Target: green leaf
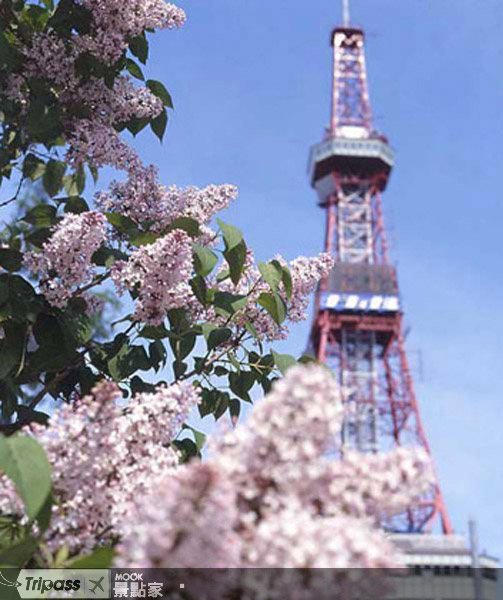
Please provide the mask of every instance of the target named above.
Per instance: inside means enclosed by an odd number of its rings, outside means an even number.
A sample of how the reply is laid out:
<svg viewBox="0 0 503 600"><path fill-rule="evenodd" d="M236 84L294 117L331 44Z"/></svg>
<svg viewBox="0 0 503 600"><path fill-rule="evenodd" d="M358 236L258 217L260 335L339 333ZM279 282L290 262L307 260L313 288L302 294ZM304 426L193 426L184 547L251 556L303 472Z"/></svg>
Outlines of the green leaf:
<svg viewBox="0 0 503 600"><path fill-rule="evenodd" d="M234 353L231 349L227 352L227 356L229 360L236 370L238 372L242 371L241 370L241 366Z"/></svg>
<svg viewBox="0 0 503 600"><path fill-rule="evenodd" d="M10 316L18 323L26 320L32 322L35 320L36 316L43 306L43 301L36 293L32 286L24 279L18 275L12 275L2 274L0 278L3 282L7 283L9 288L9 302L4 304L1 310L0 319L4 321Z"/></svg>
<svg viewBox="0 0 503 600"><path fill-rule="evenodd" d="M239 373L233 372L229 374L229 383L231 391L239 397L244 400L251 403L251 399L248 393L253 386L255 379L254 375L249 371L245 371L241 370Z"/></svg>
<svg viewBox="0 0 503 600"><path fill-rule="evenodd" d="M1 416L5 421L3 422L9 423L11 418L16 411L19 411L20 407L18 403L18 388L15 384L8 378L0 382Z"/></svg>
<svg viewBox="0 0 503 600"><path fill-rule="evenodd" d="M210 323L204 323L201 325L201 329L204 337L207 342L210 335L210 334L218 328L217 326Z"/></svg>
<svg viewBox="0 0 503 600"><path fill-rule="evenodd" d="M161 99L164 105L170 108L174 108L171 96L165 87L161 82L153 80L146 80L146 86L150 89L153 94Z"/></svg>
<svg viewBox="0 0 503 600"><path fill-rule="evenodd" d="M36 519L41 532L47 531L51 520L53 504L54 502L53 498L52 493L49 493L44 504L37 514Z"/></svg>
<svg viewBox="0 0 503 600"><path fill-rule="evenodd" d="M228 393L218 392L216 403L214 408L213 413L215 420L218 420L226 411L229 405L230 397Z"/></svg>
<svg viewBox="0 0 503 600"><path fill-rule="evenodd" d="M47 164L43 177L43 186L49 196L54 197L59 191L63 184L63 177L67 166L63 162L51 159Z"/></svg>
<svg viewBox="0 0 503 600"><path fill-rule="evenodd" d="M229 408L231 416L231 418L234 424L236 423L240 415L241 408L241 404L240 401L235 398L232 398L229 403Z"/></svg>
<svg viewBox="0 0 503 600"><path fill-rule="evenodd" d="M65 204L64 211L66 213L72 213L79 214L90 210L88 205L85 199L81 197L77 196L70 196L64 200Z"/></svg>
<svg viewBox="0 0 503 600"><path fill-rule="evenodd" d="M12 373L15 378L23 369L26 352L27 328L26 324L22 324L7 322L3 326L5 336L1 344L0 355L0 379L4 379L8 375Z"/></svg>
<svg viewBox="0 0 503 600"><path fill-rule="evenodd" d="M216 328L208 324L204 324L202 327L205 338L207 342L208 351L212 351L219 346L225 343L231 339L232 335L232 331L227 328ZM208 331L207 326L212 327L212 329Z"/></svg>
<svg viewBox="0 0 503 600"><path fill-rule="evenodd" d="M144 346L129 346L126 341L114 357L110 359L107 364L109 372L114 381L121 381L129 377L138 370L143 370L148 371L151 367L151 363Z"/></svg>
<svg viewBox="0 0 503 600"><path fill-rule="evenodd" d="M182 453L181 462L183 463L187 462L192 458L198 456L199 452L198 452L196 444L190 438L185 438L181 440L174 440L173 445Z"/></svg>
<svg viewBox="0 0 503 600"><path fill-rule="evenodd" d="M211 390L203 388L201 390L201 402L198 406L199 413L202 418L210 414L214 415L215 420L218 420L226 411L228 407L230 399L229 394L216 389Z"/></svg>
<svg viewBox="0 0 503 600"><path fill-rule="evenodd" d="M272 350L272 354L274 358L274 362L281 372L284 375L288 369L293 366L297 364L297 360L293 356L286 354L279 354Z"/></svg>
<svg viewBox="0 0 503 600"><path fill-rule="evenodd" d="M9 289L8 280L5 278L0 278L0 306L5 302L8 300L9 294Z"/></svg>
<svg viewBox="0 0 503 600"><path fill-rule="evenodd" d="M225 316L231 315L245 307L247 303L247 297L243 295L233 294L226 292L216 292L213 303L218 312L219 312Z"/></svg>
<svg viewBox="0 0 503 600"><path fill-rule="evenodd" d="M172 365L173 367L173 371L175 375L175 378L178 379L183 376L183 375L186 371L188 367L186 363L185 363L181 360L175 360Z"/></svg>
<svg viewBox="0 0 503 600"><path fill-rule="evenodd" d="M140 234L137 224L130 218L120 214L111 212L107 212L105 215L108 222L118 231L127 235L132 236Z"/></svg>
<svg viewBox="0 0 503 600"><path fill-rule="evenodd" d="M62 126L60 116L60 110L58 106L46 106L47 98L43 98L43 93L38 92L39 95L30 103L26 119L27 127L30 134L39 141L43 139L58 137L62 130ZM33 79L30 83L33 84Z"/></svg>
<svg viewBox="0 0 503 600"><path fill-rule="evenodd" d="M108 268L115 262L119 260L128 260L128 255L122 252L117 249L113 248L102 247L93 254L92 258L92 262L98 266L104 266Z"/></svg>
<svg viewBox="0 0 503 600"><path fill-rule="evenodd" d="M52 232L51 228L41 228L39 229L33 229L29 234L25 234L24 238L26 242L38 248L42 248L45 243L51 238L53 232Z"/></svg>
<svg viewBox="0 0 503 600"><path fill-rule="evenodd" d="M273 292L278 292L280 282L282 281L283 270L281 266L277 261L272 261L268 263L261 262L258 264L258 268L264 280L269 286Z"/></svg>
<svg viewBox="0 0 503 600"><path fill-rule="evenodd" d="M13 66L14 62L14 49L10 45L6 37L2 31L0 31L0 65Z"/></svg>
<svg viewBox="0 0 503 600"><path fill-rule="evenodd" d="M150 127L153 132L159 139L162 142L166 129L168 122L168 116L167 112L165 108L163 108L162 112L156 117L150 121Z"/></svg>
<svg viewBox="0 0 503 600"><path fill-rule="evenodd" d="M200 236L200 232L199 223L194 219L187 217L180 217L171 222L169 226L167 227L166 232L172 231L178 229L185 231L190 237L195 238Z"/></svg>
<svg viewBox="0 0 503 600"><path fill-rule="evenodd" d="M142 329L139 336L147 339L160 340L170 336L170 332L162 324L158 326L146 326Z"/></svg>
<svg viewBox="0 0 503 600"><path fill-rule="evenodd" d="M204 278L198 275L190 280L190 285L193 292L196 297L202 305L207 305L207 290L206 283Z"/></svg>
<svg viewBox="0 0 503 600"><path fill-rule="evenodd" d="M16 435L9 437L0 436L0 469L14 484L16 489L23 501L29 518L35 519L44 506L51 491L51 468L44 450L35 439L22 435Z"/></svg>
<svg viewBox="0 0 503 600"><path fill-rule="evenodd" d="M75 175L75 184L77 189L78 195L82 194L84 192L86 180L86 176L84 168L82 164L80 164L77 169Z"/></svg>
<svg viewBox="0 0 503 600"><path fill-rule="evenodd" d="M149 118L142 118L132 117L127 123L126 128L135 136L146 127L149 123Z"/></svg>
<svg viewBox="0 0 503 600"><path fill-rule="evenodd" d="M162 341L157 339L156 341L149 343L149 354L150 362L152 366L156 372L159 370L160 366L165 364L166 359L167 355L166 350Z"/></svg>
<svg viewBox="0 0 503 600"><path fill-rule="evenodd" d="M206 435L203 433L186 424L182 425L182 429L190 430L193 433L197 450L199 454L206 441Z"/></svg>
<svg viewBox="0 0 503 600"><path fill-rule="evenodd" d="M0 266L7 270L12 272L20 270L22 266L23 260L23 254L19 251L7 248L0 248Z"/></svg>
<svg viewBox="0 0 503 600"><path fill-rule="evenodd" d="M145 80L143 73L141 69L132 59L128 58L126 60L126 68L131 75L136 78L143 81Z"/></svg>
<svg viewBox="0 0 503 600"><path fill-rule="evenodd" d="M129 48L132 54L138 58L142 64L146 64L148 57L148 53L149 47L148 42L146 38L145 33L144 33L131 39L129 44Z"/></svg>
<svg viewBox="0 0 503 600"><path fill-rule="evenodd" d="M159 237L158 235L151 232L142 232L137 235L133 235L130 239L131 244L138 247L154 243Z"/></svg>
<svg viewBox="0 0 503 600"><path fill-rule="evenodd" d="M38 546L37 542L33 537L29 537L6 548L2 548L0 551L0 567L22 567L29 560L36 550Z"/></svg>
<svg viewBox="0 0 503 600"><path fill-rule="evenodd" d="M231 249L224 252L224 257L229 266L231 281L236 285L238 284L244 268L246 258L247 250L244 240L243 240Z"/></svg>
<svg viewBox="0 0 503 600"><path fill-rule="evenodd" d="M23 421L23 423L29 423L34 422L46 425L50 416L45 413L41 412L20 404L17 408L19 419Z"/></svg>
<svg viewBox="0 0 503 600"><path fill-rule="evenodd" d="M193 245L194 259L194 267L197 274L203 277L205 277L210 274L213 269L218 261L218 257L213 251L206 247L196 244Z"/></svg>
<svg viewBox="0 0 503 600"><path fill-rule="evenodd" d="M272 387L272 383L267 377L263 377L260 381L264 394L268 394L271 391Z"/></svg>
<svg viewBox="0 0 503 600"><path fill-rule="evenodd" d="M290 300L292 296L292 279L290 270L287 265L282 265L282 281L286 294L288 300Z"/></svg>
<svg viewBox="0 0 503 600"><path fill-rule="evenodd" d="M200 389L201 395L201 401L198 405L198 410L201 417L202 418L212 413L218 396L218 390L210 390L203 388Z"/></svg>
<svg viewBox="0 0 503 600"><path fill-rule="evenodd" d="M218 283L220 283L225 280L229 278L230 278L230 273L229 269L224 269L220 271L217 274L216 278Z"/></svg>
<svg viewBox="0 0 503 600"><path fill-rule="evenodd" d="M138 376L136 374L130 381L131 394L135 395L139 393L152 393L156 391L156 386L145 382Z"/></svg>
<svg viewBox="0 0 503 600"><path fill-rule="evenodd" d="M78 188L76 181L75 175L65 175L63 178L63 188L66 193L70 196L77 196L81 193Z"/></svg>
<svg viewBox="0 0 503 600"><path fill-rule="evenodd" d="M39 204L29 211L21 220L22 220L38 228L48 228L54 225L57 220L56 214L57 210L54 206L46 204Z"/></svg>
<svg viewBox="0 0 503 600"><path fill-rule="evenodd" d="M24 160L22 170L24 176L34 181L42 177L45 171L46 166L44 162L33 154L29 153Z"/></svg>
<svg viewBox="0 0 503 600"><path fill-rule="evenodd" d="M315 356L304 354L297 361L301 364L319 364L319 362Z"/></svg>
<svg viewBox="0 0 503 600"><path fill-rule="evenodd" d="M37 319L33 327L33 334L38 344L46 350L50 347L54 349L60 346L64 333L62 326L57 317L49 313L43 312L37 316Z"/></svg>
<svg viewBox="0 0 503 600"><path fill-rule="evenodd" d="M285 303L279 294L275 293L270 294L265 292L261 293L257 301L259 305L266 309L275 322L279 325L285 320L287 312Z"/></svg>
<svg viewBox="0 0 503 600"><path fill-rule="evenodd" d="M252 322L247 321L243 324L247 332L250 333L255 340L258 344L261 352L262 352L262 345L260 336Z"/></svg>
<svg viewBox="0 0 503 600"><path fill-rule="evenodd" d="M183 335L174 335L169 338L169 342L174 355L180 362L184 359L190 354L194 347L196 342L197 336L194 332L189 331Z"/></svg>
<svg viewBox="0 0 503 600"><path fill-rule="evenodd" d="M197 337L194 333L188 333L178 342L178 346L177 357L181 360L185 359L192 351L195 345Z"/></svg>
<svg viewBox="0 0 503 600"><path fill-rule="evenodd" d="M66 568L77 569L106 569L112 566L114 556L114 552L112 548L103 547L96 550L87 556L79 557L69 564L68 564Z"/></svg>
<svg viewBox="0 0 503 600"><path fill-rule="evenodd" d="M227 251L231 250L243 241L243 236L240 230L232 225L226 224L219 219L216 220L222 232L226 248Z"/></svg>

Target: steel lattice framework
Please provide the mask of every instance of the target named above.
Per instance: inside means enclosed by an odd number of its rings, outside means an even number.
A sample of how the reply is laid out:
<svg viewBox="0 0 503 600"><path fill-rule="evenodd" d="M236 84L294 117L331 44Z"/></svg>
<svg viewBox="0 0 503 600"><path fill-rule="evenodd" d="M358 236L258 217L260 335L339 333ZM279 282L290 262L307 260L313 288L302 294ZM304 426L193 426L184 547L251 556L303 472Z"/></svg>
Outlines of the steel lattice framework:
<svg viewBox="0 0 503 600"><path fill-rule="evenodd" d="M364 452L380 452L399 446L419 446L431 452L422 423L406 353L403 332L403 315L395 270L390 261L382 213L381 192L385 189L393 163L393 153L386 138L373 130L364 51L363 30L349 26L349 10L346 4L344 25L333 30L333 84L331 121L325 140L312 148L310 162L311 181L319 196L319 204L326 212L325 248L336 260L336 266L317 291L310 345L318 359L328 364L337 373L347 411L343 435L343 448L354 448ZM395 531L420 532L431 530L438 518L444 533L452 532L446 507L437 482L419 503L394 520L382 525Z"/></svg>

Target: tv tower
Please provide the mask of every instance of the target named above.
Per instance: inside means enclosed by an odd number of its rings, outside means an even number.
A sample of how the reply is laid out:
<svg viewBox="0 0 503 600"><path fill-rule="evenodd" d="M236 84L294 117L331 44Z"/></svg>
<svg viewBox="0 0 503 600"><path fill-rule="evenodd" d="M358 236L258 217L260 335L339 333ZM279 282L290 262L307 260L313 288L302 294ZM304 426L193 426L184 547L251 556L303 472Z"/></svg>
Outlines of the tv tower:
<svg viewBox="0 0 503 600"><path fill-rule="evenodd" d="M398 447L419 446L431 452L422 422L405 348L403 329L403 311L395 269L390 261L382 212L381 195L386 188L395 157L386 137L373 128L364 50L364 32L350 23L349 0L343 0L343 25L335 28L330 39L333 49L333 79L330 123L323 141L312 148L309 168L311 183L318 195L319 205L326 213L325 250L335 258L336 264L327 279L320 284L315 301L315 314L310 336L310 345L318 359L331 367L339 380L347 412L343 434L343 447L376 453ZM398 533L429 533L439 523L443 534L452 534L452 528L440 487L437 481L420 502L389 523L382 523L385 528Z"/></svg>

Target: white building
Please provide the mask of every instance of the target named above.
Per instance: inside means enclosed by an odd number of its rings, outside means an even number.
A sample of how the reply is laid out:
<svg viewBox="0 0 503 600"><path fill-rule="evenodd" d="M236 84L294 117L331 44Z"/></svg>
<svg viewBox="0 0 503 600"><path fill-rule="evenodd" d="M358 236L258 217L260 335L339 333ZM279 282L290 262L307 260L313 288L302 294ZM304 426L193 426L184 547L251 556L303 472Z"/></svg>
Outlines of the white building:
<svg viewBox="0 0 503 600"><path fill-rule="evenodd" d="M476 542L470 545L465 537L459 535L408 534L395 534L390 537L403 554L403 559L408 568L401 570L391 578L394 586L394 592L388 596L389 600L503 600L498 580L500 564L496 559L476 551Z"/></svg>

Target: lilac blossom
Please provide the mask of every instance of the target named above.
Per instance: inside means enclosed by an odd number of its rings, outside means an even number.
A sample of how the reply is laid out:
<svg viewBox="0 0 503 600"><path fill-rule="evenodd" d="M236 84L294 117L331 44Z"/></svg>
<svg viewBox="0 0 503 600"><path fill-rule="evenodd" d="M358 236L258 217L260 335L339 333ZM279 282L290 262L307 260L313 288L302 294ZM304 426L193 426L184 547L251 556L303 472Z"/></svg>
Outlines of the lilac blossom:
<svg viewBox="0 0 503 600"><path fill-rule="evenodd" d="M127 529L122 550L127 559L119 559L119 563L127 567L133 565L138 568L163 567L169 562L170 568L226 568L239 566L241 540L233 528L238 517L235 492L231 484L214 465L194 463L189 466L182 466L173 471L172 477L156 486L148 501L139 506L135 521ZM134 525L138 518L142 524L141 528ZM152 536L152 527L157 530L157 536Z"/></svg>
<svg viewBox="0 0 503 600"><path fill-rule="evenodd" d="M112 279L116 284L118 291L122 292L126 289L137 294L136 306L134 316L136 320L151 324L161 324L165 318L168 310L185 306L192 297L192 293L189 283L192 273L192 242L188 235L182 230L174 230L151 244L144 245L133 252L127 262L121 261L116 262L112 268Z"/></svg>
<svg viewBox="0 0 503 600"><path fill-rule="evenodd" d="M210 444L210 455L203 473L198 463L192 463L168 475L151 497L142 500L135 523L125 534L119 548L118 564L122 566L167 567L174 564L178 567L205 566L299 568L377 568L394 566L398 560L390 543L378 527L375 516L383 511L390 514L413 504L432 483L431 468L427 455L402 450L382 456L354 455L340 458L340 434L344 412L339 388L332 374L321 366L295 366L254 409L247 422L223 434L215 434ZM208 534L213 534L221 543L217 551L208 554ZM219 518L215 523L214 514L218 506ZM176 494L186 484L185 492Z"/></svg>
<svg viewBox="0 0 503 600"><path fill-rule="evenodd" d="M132 169L139 163L139 159L135 151L123 141L113 127L98 122L86 120L80 120L75 124L72 132L69 137L69 147L66 157L69 163L76 167L88 162L97 168L109 165L119 169Z"/></svg>
<svg viewBox="0 0 503 600"><path fill-rule="evenodd" d="M244 311L235 318L234 322L239 326L244 326L244 322L250 322L254 327L259 337L269 341L285 339L288 333L288 327L286 322L279 326L267 311L256 302L261 294L270 292L269 286L263 279L253 260L253 253L248 251L243 274L236 286L228 278L218 285L220 290L240 294L247 295L250 299ZM334 263L333 257L326 253L321 253L317 256L308 258L300 257L288 263L281 257L276 257L278 262L290 268L292 283L292 294L288 300L283 284L279 287L285 302L287 321L296 322L305 319L310 296L322 278L327 276Z"/></svg>
<svg viewBox="0 0 503 600"><path fill-rule="evenodd" d="M134 498L140 498L157 487L158 481L178 465L178 454L168 445L177 435L191 408L199 402L199 394L195 387L188 382L158 387L155 392L138 394L123 408L116 404L122 393L114 383L104 382L94 388L91 394L71 404L65 404L52 416L48 427L32 425L32 433L45 449L53 468L53 488L59 503L54 508L50 527L46 535L49 548L56 549L64 543L73 551L89 550L99 542L118 534L130 519Z"/></svg>
<svg viewBox="0 0 503 600"><path fill-rule="evenodd" d="M99 193L96 198L98 204L103 210L117 212L129 217L139 224L146 221L152 222L152 229L158 231L166 227L177 218L188 217L195 219L201 225L207 224L215 214L228 206L237 196L237 187L228 184L220 185L210 185L200 189L193 186L182 188L175 186L166 187L159 183L157 170L154 166L140 167L130 170L128 178L125 182L113 182L108 191Z"/></svg>
<svg viewBox="0 0 503 600"><path fill-rule="evenodd" d="M95 272L91 260L94 253L103 243L106 239L106 219L101 213L91 211L78 214L67 214L56 227L52 236L43 246L41 252L30 252L25 255L25 266L34 274L40 276L40 289L50 303L59 308L64 308L67 304L69 299L81 286L90 282Z"/></svg>

